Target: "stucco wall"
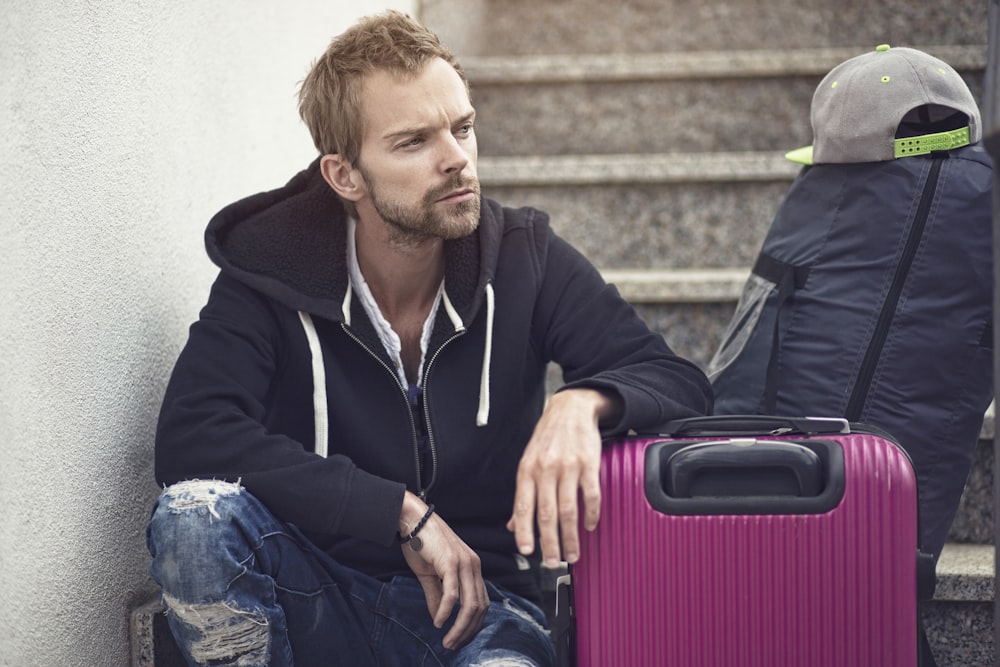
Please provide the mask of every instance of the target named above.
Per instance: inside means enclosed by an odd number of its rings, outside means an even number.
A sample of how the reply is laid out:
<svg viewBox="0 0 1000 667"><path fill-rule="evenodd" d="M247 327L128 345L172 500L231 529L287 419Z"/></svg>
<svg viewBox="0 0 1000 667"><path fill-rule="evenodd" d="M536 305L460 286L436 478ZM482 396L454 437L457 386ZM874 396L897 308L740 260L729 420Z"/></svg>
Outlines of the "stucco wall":
<svg viewBox="0 0 1000 667"><path fill-rule="evenodd" d="M7 0L0 15L0 493L0 664L14 667L128 665L128 614L133 605L151 592L142 532L156 490L151 468L152 436L159 403L169 370L215 274L202 250L202 231L211 213L238 197L279 185L313 158L313 147L295 109L296 85L329 39L357 16L390 6L412 11L416 2L246 1L237 2L96 0L61 3Z"/></svg>

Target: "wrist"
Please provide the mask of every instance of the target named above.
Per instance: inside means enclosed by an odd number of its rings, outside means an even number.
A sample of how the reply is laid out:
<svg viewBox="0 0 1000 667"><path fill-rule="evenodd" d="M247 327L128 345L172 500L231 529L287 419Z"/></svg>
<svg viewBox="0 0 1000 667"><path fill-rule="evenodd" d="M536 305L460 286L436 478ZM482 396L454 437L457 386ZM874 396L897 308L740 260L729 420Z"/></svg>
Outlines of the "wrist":
<svg viewBox="0 0 1000 667"><path fill-rule="evenodd" d="M623 410L622 400L616 392L586 387L580 387L561 390L548 399L571 404L576 409L585 411L597 423L612 422L619 418Z"/></svg>
<svg viewBox="0 0 1000 667"><path fill-rule="evenodd" d="M419 534L433 514L435 509L433 504L428 504L424 513L409 532L400 531L396 536L400 544L409 544L414 551L421 551L423 544Z"/></svg>
<svg viewBox="0 0 1000 667"><path fill-rule="evenodd" d="M401 508L397 531L401 535L406 535L410 533L427 511L428 505L417 495L409 491L404 494L403 502Z"/></svg>

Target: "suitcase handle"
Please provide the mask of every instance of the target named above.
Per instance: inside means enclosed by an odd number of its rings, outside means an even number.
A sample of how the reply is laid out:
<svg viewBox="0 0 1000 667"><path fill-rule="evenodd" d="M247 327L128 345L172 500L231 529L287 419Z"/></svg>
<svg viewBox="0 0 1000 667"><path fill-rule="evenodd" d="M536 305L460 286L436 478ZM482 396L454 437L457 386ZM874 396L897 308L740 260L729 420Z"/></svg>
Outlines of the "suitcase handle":
<svg viewBox="0 0 1000 667"><path fill-rule="evenodd" d="M710 437L744 435L822 434L847 434L851 432L850 425L846 419L840 418L775 416L768 415L717 415L680 419L669 422L661 435L678 437L683 436L693 436Z"/></svg>
<svg viewBox="0 0 1000 667"><path fill-rule="evenodd" d="M727 441L690 444L668 456L660 476L667 492L673 498L688 498L712 496L741 497L777 496L796 497L816 497L824 490L824 468L821 460L815 451L797 443L782 441L759 441L751 439L736 439Z"/></svg>
<svg viewBox="0 0 1000 667"><path fill-rule="evenodd" d="M751 438L731 438L703 441L665 440L650 442L644 453L644 490L647 501L659 512L671 515L717 515L820 514L835 508L843 498L846 483L843 448L832 439L821 438L794 440L759 440ZM673 458L686 450L679 458Z"/></svg>

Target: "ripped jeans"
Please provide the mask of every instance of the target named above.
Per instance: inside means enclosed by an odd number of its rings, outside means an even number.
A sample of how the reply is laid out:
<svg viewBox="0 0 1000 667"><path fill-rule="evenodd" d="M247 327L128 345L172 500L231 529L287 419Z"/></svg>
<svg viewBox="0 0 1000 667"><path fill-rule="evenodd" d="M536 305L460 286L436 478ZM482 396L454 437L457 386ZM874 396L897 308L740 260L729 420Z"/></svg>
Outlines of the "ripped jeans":
<svg viewBox="0 0 1000 667"><path fill-rule="evenodd" d="M433 627L421 586L414 577L397 577L385 583L336 562L293 527L276 519L261 503L242 487L228 482L193 480L172 485L163 492L154 509L147 532L147 545L152 555L151 574L161 587L171 630L190 665L273 666L387 666L396 667L553 666L555 651L545 626L545 614L530 602L487 583L491 604L480 633L467 645L456 651L445 650L441 642L450 622L442 630Z"/></svg>

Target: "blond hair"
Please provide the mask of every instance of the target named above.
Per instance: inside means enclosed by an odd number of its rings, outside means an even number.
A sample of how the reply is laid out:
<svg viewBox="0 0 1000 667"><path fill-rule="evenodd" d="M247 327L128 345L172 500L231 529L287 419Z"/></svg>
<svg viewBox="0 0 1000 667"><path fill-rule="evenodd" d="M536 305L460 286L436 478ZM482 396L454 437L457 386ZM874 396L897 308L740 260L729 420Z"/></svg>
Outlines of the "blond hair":
<svg viewBox="0 0 1000 667"><path fill-rule="evenodd" d="M441 58L453 66L468 89L468 82L463 71L452 53L443 45L438 37L418 22L402 12L390 10L377 15L366 17L333 39L323 55L314 64L299 89L299 114L309 129L319 154L339 154L353 165L358 159L365 129L361 103L361 93L364 77L373 71L387 71L400 76L414 76L432 59Z"/></svg>

